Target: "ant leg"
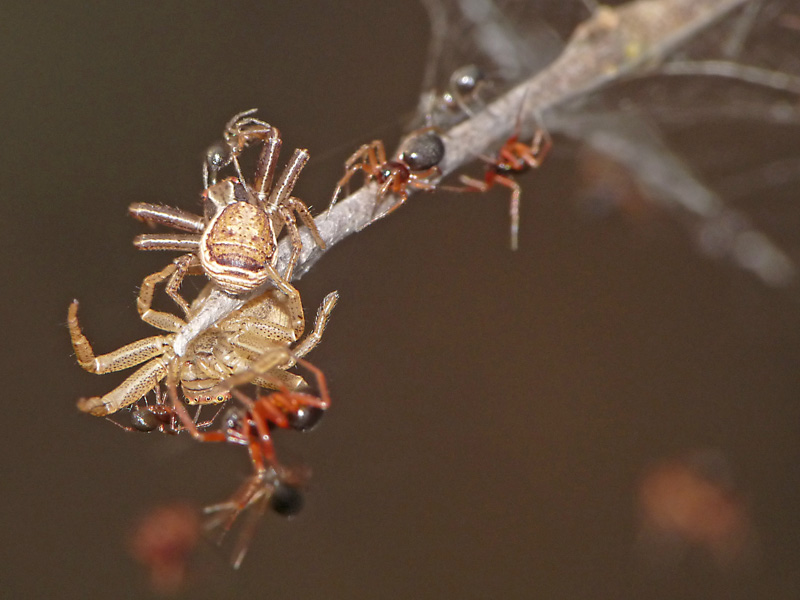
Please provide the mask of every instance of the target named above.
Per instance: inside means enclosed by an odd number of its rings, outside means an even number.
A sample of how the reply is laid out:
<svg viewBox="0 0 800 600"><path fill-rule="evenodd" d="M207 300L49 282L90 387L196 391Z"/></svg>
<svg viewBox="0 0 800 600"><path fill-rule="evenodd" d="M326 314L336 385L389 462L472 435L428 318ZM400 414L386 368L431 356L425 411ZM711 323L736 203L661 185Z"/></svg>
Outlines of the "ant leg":
<svg viewBox="0 0 800 600"><path fill-rule="evenodd" d="M471 191L475 191L481 193L485 193L491 188L491 184L466 175L462 175L458 178L465 186L464 188L446 187L447 191L456 191L460 192Z"/></svg>
<svg viewBox="0 0 800 600"><path fill-rule="evenodd" d="M498 174L493 171L487 171L488 178L485 182L465 175L460 175L460 181L465 184L466 188L459 190L455 188L446 188L452 191L468 191L486 192L491 188L494 183L498 183L512 190L509 209L510 219L510 246L512 250L518 250L519 216L519 203L521 192L519 184L512 179L508 177Z"/></svg>
<svg viewBox="0 0 800 600"><path fill-rule="evenodd" d="M552 147L552 139L546 129L538 128L536 132L533 140L527 152L522 155L523 160L529 165L534 168L538 168L549 153Z"/></svg>
<svg viewBox="0 0 800 600"><path fill-rule="evenodd" d="M275 464L275 457L274 446L271 439L269 428L263 416L259 412L253 400L237 390L231 390L234 395L244 406L247 414L243 420L242 436L247 440L251 460L256 474L265 472L267 462L271 466ZM250 418L258 434L255 440L252 434L250 427Z"/></svg>
<svg viewBox="0 0 800 600"><path fill-rule="evenodd" d="M374 140L370 145L370 150L371 166L377 166L382 165L387 161L385 146L381 140Z"/></svg>
<svg viewBox="0 0 800 600"><path fill-rule="evenodd" d="M331 402L326 378L320 369L309 362L305 360L298 358L297 361L302 367L312 372L317 380L317 385L319 392L319 407L325 409L329 407Z"/></svg>

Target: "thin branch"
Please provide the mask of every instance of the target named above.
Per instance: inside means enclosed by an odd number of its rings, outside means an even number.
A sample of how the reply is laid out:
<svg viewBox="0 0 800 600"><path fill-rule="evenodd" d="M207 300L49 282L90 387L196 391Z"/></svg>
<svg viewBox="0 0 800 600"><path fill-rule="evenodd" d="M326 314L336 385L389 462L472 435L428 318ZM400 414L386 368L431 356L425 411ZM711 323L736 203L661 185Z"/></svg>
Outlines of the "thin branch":
<svg viewBox="0 0 800 600"><path fill-rule="evenodd" d="M731 61L711 60L704 61L678 61L667 64L658 69L657 74L662 75L695 76L727 78L752 84L757 86L800 95L800 77L786 73L737 63Z"/></svg>
<svg viewBox="0 0 800 600"><path fill-rule="evenodd" d="M686 165L668 149L656 131L632 111L622 112L590 112L560 114L548 120L548 128L555 129L565 135L580 139L597 151L625 166L638 185L648 192L650 200L672 209L681 208L685 214L698 218L700 223L696 230L696 241L703 252L713 258L729 258L740 267L751 272L768 285L785 286L794 280L796 273L791 259L766 236L755 228L745 213L726 206L719 194L697 179Z"/></svg>
<svg viewBox="0 0 800 600"><path fill-rule="evenodd" d="M636 0L617 8L599 7L591 18L579 26L559 57L549 66L496 100L483 111L453 128L444 135L445 157L440 166L444 177L471 161L489 148L498 145L510 135L522 107L525 114L541 115L561 104L587 94L636 70L652 66L668 53L727 14L750 0ZM334 208L317 217L316 222L328 248L370 224L394 202L388 197L376 207L376 185L367 185L337 204ZM174 344L175 354L182 355L191 340L214 323L241 307L249 297L235 298L215 289L209 296L198 313L177 335ZM297 281L324 254L314 243L307 231L301 231L303 249L294 276ZM285 269L290 252L290 243L284 238L279 247L278 271ZM248 297L264 292L259 290Z"/></svg>

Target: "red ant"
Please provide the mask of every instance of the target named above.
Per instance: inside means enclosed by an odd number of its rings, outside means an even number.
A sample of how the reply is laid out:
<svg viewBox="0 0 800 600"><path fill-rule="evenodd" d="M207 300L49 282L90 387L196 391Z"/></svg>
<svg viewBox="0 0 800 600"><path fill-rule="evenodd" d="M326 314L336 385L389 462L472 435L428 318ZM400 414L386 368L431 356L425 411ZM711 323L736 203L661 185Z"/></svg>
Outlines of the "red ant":
<svg viewBox="0 0 800 600"><path fill-rule="evenodd" d="M307 431L316 425L330 404L330 398L325 377L319 369L303 359L296 359L299 364L314 374L319 391L319 397L312 394L289 390L285 388L258 397L254 400L237 390L232 390L233 395L245 408L232 411L227 420L225 432L214 432L223 434L226 441L248 446L254 468L257 473L265 470L276 463L274 448L270 435L270 430L275 427ZM201 439L207 436L207 432L198 432ZM204 441L217 441L212 438Z"/></svg>
<svg viewBox="0 0 800 600"><path fill-rule="evenodd" d="M256 526L268 507L279 515L289 518L297 514L302 508L304 503L301 488L308 478L308 470L287 469L274 464L271 468L250 475L231 497L224 502L204 507L203 512L206 516L203 526L205 532L217 545L221 545L224 539L242 513L249 511L241 526L231 554L231 563L234 569L238 569L246 554Z"/></svg>
<svg viewBox="0 0 800 600"><path fill-rule="evenodd" d="M229 442L248 446L255 472L262 472L276 464L275 453L270 434L271 429L278 428L308 431L316 425L330 404L330 398L325 377L321 370L305 360L297 358L296 362L315 375L319 391L319 396L304 392L292 391L285 387L252 399L238 390L232 388L231 393L241 404L242 408L230 409L222 429L215 431L206 431L216 419L219 411L210 420L199 423L189 415L188 410L178 398L176 385L167 385L171 404L165 402L167 394L157 393L157 402L153 405L136 406L131 415L132 427L112 421L116 425L126 430L148 432L156 430L172 434L188 431L196 439L203 442Z"/></svg>
<svg viewBox="0 0 800 600"><path fill-rule="evenodd" d="M303 497L300 488L307 478L307 474L283 467L277 461L270 431L275 427L307 431L315 426L331 403L326 380L321 370L301 358L296 362L315 375L319 396L304 392L290 391L286 387L252 399L236 389L231 390L233 396L242 406L229 412L223 429L218 431L201 431L177 397L177 388L169 384L169 394L173 404L172 411L195 439L206 442L230 442L247 446L254 471L230 499L222 503L206 507L203 512L210 516L203 527L219 543L244 511L253 508L235 544L231 562L234 568L238 568L244 557L257 522L268 506L276 513L288 517L297 514L303 506Z"/></svg>
<svg viewBox="0 0 800 600"><path fill-rule="evenodd" d="M167 392L161 390L159 385L154 390L155 400L154 404L149 404L145 398L130 406L130 425L126 425L117 421L111 416L106 416L106 419L115 425L127 431L149 433L155 431L175 435L187 429L180 422L179 414L167 401ZM212 418L202 422L198 421L203 405L198 405L194 418L189 417L197 430L205 430L213 424L221 411L222 407L217 410Z"/></svg>

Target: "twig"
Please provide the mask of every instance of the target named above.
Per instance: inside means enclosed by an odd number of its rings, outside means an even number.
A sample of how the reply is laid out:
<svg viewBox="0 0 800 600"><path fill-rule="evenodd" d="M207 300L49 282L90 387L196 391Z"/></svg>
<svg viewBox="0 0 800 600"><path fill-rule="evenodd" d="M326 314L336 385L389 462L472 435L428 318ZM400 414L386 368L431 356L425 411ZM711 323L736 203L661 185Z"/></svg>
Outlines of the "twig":
<svg viewBox="0 0 800 600"><path fill-rule="evenodd" d="M748 83L762 87L800 95L800 77L786 73L737 63L729 61L712 60L704 61L687 61L673 62L658 69L657 74L662 75L717 77L731 79Z"/></svg>
<svg viewBox="0 0 800 600"><path fill-rule="evenodd" d="M579 26L561 54L552 64L498 99L481 112L453 128L444 136L445 158L440 166L444 177L477 157L485 150L500 143L510 135L521 106L526 114L541 115L561 104L587 94L636 70L655 64L669 52L738 7L751 0L636 0L618 8L600 7L591 18ZM390 197L375 207L377 186L367 185L338 203L334 208L317 217L316 222L328 248L370 224L393 203ZM199 312L177 335L174 344L175 354L182 355L191 340L211 325L239 308L248 298L264 291L260 290L247 297L235 298L215 289L209 296ZM314 243L307 231L301 231L303 250L293 277L296 281L312 267L323 253ZM285 269L290 252L290 243L284 238L279 247L278 271Z"/></svg>

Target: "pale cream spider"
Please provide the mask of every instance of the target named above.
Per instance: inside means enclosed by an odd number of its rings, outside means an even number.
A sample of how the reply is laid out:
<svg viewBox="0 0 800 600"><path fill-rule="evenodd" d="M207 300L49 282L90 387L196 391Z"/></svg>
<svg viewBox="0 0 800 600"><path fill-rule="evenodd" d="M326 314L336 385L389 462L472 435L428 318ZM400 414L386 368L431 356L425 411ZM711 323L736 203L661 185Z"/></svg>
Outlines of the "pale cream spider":
<svg viewBox="0 0 800 600"><path fill-rule="evenodd" d="M306 205L291 194L301 171L310 157L307 150L298 148L274 185L273 180L281 144L279 131L267 123L250 116L253 111L246 111L235 116L226 126L223 143L213 146L204 165L204 182L212 184L202 192L204 213L202 217L180 209L147 203L134 203L128 208L131 215L150 224L160 224L191 233L181 234L143 234L134 238L134 245L141 250L174 250L191 252L176 259L177 268L167 284L167 294L189 315L189 305L179 293L180 284L191 268L199 266L218 287L230 294L239 295L252 291L269 282L285 294L299 300L298 292L289 282L303 247L295 215L307 226L317 245L324 249L325 245ZM254 141L262 142L263 149L257 162L253 185L248 184L242 175L238 159L240 152ZM292 243L292 253L284 274L277 273L277 240L285 226ZM231 177L216 183L218 169L232 162L239 177Z"/></svg>
<svg viewBox="0 0 800 600"><path fill-rule="evenodd" d="M277 290L270 290L248 302L240 309L206 330L192 341L183 356L177 358L172 346L175 335L186 323L174 314L153 310L151 306L155 285L174 275L179 266L171 264L161 271L144 278L137 303L142 320L159 329L172 333L142 339L104 355L96 356L81 329L77 318L78 302L73 300L68 312L68 327L78 363L87 371L98 374L118 371L142 365L120 385L102 397L81 398L78 402L78 409L96 416L106 416L136 402L166 378L168 387L176 388L179 383L187 403L200 405L224 402L228 399L234 386L249 383L265 388L296 390L305 384L303 377L286 371L319 343L330 314L338 299L338 292L329 293L318 310L313 330L300 342L304 327L303 312L299 297L286 296ZM209 284L192 304L189 311L190 317L200 308L213 287ZM195 434L194 428L185 423L185 410L175 397L175 409L182 414L183 423Z"/></svg>

